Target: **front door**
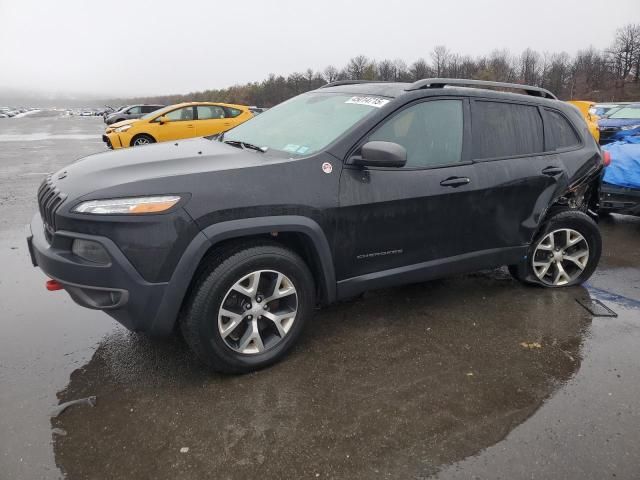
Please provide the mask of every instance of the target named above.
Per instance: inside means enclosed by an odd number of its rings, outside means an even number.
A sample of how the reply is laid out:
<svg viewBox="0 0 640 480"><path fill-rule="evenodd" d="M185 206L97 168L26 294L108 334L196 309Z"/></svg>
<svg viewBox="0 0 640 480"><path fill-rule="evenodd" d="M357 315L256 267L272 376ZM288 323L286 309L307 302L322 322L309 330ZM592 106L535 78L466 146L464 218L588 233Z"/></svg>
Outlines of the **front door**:
<svg viewBox="0 0 640 480"><path fill-rule="evenodd" d="M407 149L407 165L402 168L363 168L347 165L343 170L340 182L340 213L335 242L337 278L341 280L377 272L394 274L392 269L404 269L427 262L445 260L476 250L476 232L484 217L480 204L482 194L479 190L474 166L469 160L470 131L467 124L468 100L456 98L446 98L419 102L411 105L394 114L362 142L377 140L399 143Z"/></svg>
<svg viewBox="0 0 640 480"><path fill-rule="evenodd" d="M169 121L162 124L159 123L157 118L153 123L154 129L151 133L158 142L195 137L196 135L196 129L194 117L194 106L188 106L179 108L169 112L164 115Z"/></svg>

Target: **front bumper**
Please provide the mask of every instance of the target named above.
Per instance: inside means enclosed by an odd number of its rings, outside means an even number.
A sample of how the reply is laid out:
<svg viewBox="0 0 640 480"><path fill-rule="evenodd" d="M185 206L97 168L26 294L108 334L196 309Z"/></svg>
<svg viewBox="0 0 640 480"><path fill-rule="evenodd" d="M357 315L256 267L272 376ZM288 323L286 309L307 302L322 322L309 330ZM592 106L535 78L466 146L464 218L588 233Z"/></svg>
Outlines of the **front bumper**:
<svg viewBox="0 0 640 480"><path fill-rule="evenodd" d="M601 187L600 209L607 212L624 214L629 215L640 216L640 189L635 189L603 183Z"/></svg>
<svg viewBox="0 0 640 480"><path fill-rule="evenodd" d="M61 284L75 302L84 307L102 310L129 329L162 335L170 332L159 326L156 320L161 302L167 289L167 283L150 283L145 281L113 241L105 237L81 234L72 232L58 231L51 236L51 242L47 241L42 220L39 213L33 217L27 233L27 241L33 265L38 267L47 275ZM71 252L71 246L75 238L94 241L102 245L110 257L110 264L101 265L86 261Z"/></svg>
<svg viewBox="0 0 640 480"><path fill-rule="evenodd" d="M130 145L131 136L124 133L116 133L115 131L111 131L102 135L102 139L107 145L111 149L116 149L123 148L131 146Z"/></svg>
<svg viewBox="0 0 640 480"><path fill-rule="evenodd" d="M617 127L607 127L600 129L600 144L603 145L623 140L627 137L640 135L640 128L636 129L627 130L623 130Z"/></svg>

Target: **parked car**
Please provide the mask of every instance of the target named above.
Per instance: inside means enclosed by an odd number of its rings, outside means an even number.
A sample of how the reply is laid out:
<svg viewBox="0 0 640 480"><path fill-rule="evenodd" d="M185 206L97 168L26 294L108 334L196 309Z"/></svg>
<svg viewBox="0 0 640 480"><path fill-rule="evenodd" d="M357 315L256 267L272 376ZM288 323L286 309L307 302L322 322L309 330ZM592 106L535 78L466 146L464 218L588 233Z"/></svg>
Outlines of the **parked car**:
<svg viewBox="0 0 640 480"><path fill-rule="evenodd" d="M612 113L607 117L598 121L600 133L600 143L605 144L621 140L629 136L640 135L640 103L634 103L621 108Z"/></svg>
<svg viewBox="0 0 640 480"><path fill-rule="evenodd" d="M640 136L628 136L621 141L602 146L610 157L610 163L603 176L601 189L600 214L616 213L630 215L640 216Z"/></svg>
<svg viewBox="0 0 640 480"><path fill-rule="evenodd" d="M589 130L592 135L598 143L600 138L600 133L598 127L598 119L597 115L590 113L596 103L589 101L574 100L567 102L573 105L579 110L586 122Z"/></svg>
<svg viewBox="0 0 640 480"><path fill-rule="evenodd" d="M147 114L155 111L164 107L164 105L148 105L144 104L142 105L136 105L128 106L118 111L108 115L104 120L107 125L109 125L127 120L137 119Z"/></svg>
<svg viewBox="0 0 640 480"><path fill-rule="evenodd" d="M220 135L91 155L46 177L38 192L39 212L33 217L28 244L33 262L49 276L48 289L65 289L79 305L104 311L130 329L163 336L180 329L195 354L215 370L246 373L281 359L298 339L316 305L325 305L370 290L505 265L522 282L553 288L582 284L595 271L601 252L601 236L590 214L596 209L603 156L578 111L542 88L471 80L427 79L411 83L337 82L293 98ZM485 88L522 89L527 95L490 90Z"/></svg>
<svg viewBox="0 0 640 480"><path fill-rule="evenodd" d="M608 114L612 113L616 110L626 105L628 103L603 103L599 104L595 104L590 110L590 114L591 113L601 118L605 118Z"/></svg>
<svg viewBox="0 0 640 480"><path fill-rule="evenodd" d="M108 127L102 138L109 148L115 149L132 146L137 146L166 141L217 134L228 130L254 116L246 106L206 102L192 102L169 106L146 115L138 120L130 120L117 123Z"/></svg>

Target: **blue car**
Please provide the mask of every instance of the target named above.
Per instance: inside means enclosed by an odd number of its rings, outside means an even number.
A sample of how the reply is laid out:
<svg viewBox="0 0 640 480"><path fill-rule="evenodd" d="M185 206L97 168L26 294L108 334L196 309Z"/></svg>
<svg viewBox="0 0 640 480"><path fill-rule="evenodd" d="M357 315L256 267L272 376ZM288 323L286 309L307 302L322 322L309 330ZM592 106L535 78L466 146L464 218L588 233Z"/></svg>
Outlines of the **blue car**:
<svg viewBox="0 0 640 480"><path fill-rule="evenodd" d="M607 117L598 121L598 125L600 133L600 143L604 145L610 143L621 140L629 136L640 135L640 103L634 103L619 109Z"/></svg>

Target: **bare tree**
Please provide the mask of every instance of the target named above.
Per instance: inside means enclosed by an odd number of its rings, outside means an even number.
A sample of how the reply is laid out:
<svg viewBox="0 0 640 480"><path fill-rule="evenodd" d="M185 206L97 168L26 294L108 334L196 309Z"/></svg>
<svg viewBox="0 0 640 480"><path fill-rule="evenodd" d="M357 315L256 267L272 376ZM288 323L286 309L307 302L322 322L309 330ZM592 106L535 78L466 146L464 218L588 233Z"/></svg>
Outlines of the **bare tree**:
<svg viewBox="0 0 640 480"><path fill-rule="evenodd" d="M394 62L390 60L386 59L379 62L377 66L378 68L378 79L385 81L391 81L396 79L396 68Z"/></svg>
<svg viewBox="0 0 640 480"><path fill-rule="evenodd" d="M362 55L358 55L358 56L351 58L346 68L350 80L365 79L365 73L371 73L366 71L368 70L371 64L370 60L366 56Z"/></svg>
<svg viewBox="0 0 640 480"><path fill-rule="evenodd" d="M444 71L451 55L448 49L444 45L439 45L434 48L431 54L431 56L433 63L433 70L437 77L440 77L444 75Z"/></svg>
<svg viewBox="0 0 640 480"><path fill-rule="evenodd" d="M640 59L640 25L636 24L628 24L616 30L616 36L613 44L607 52L617 75L622 80L626 79L633 70L637 71L639 67L638 62Z"/></svg>
<svg viewBox="0 0 640 480"><path fill-rule="evenodd" d="M532 85L538 84L540 63L540 57L539 53L529 48L525 49L520 56L520 78L525 84Z"/></svg>
<svg viewBox="0 0 640 480"><path fill-rule="evenodd" d="M338 78L339 72L337 68L331 65L329 65L324 69L323 73L323 77L324 79L327 83L331 83L338 80Z"/></svg>
<svg viewBox="0 0 640 480"><path fill-rule="evenodd" d="M420 58L411 65L409 73L414 81L415 81L429 77L431 74L429 66L424 58Z"/></svg>

